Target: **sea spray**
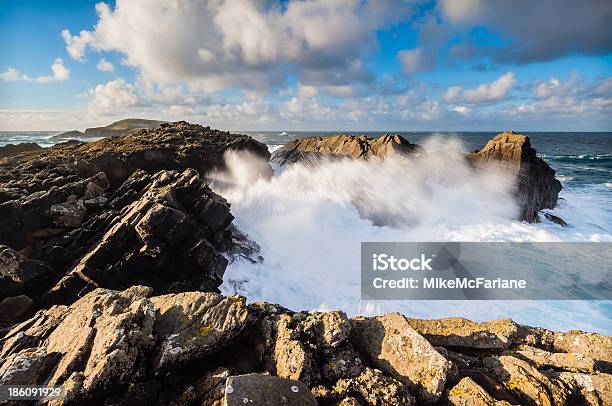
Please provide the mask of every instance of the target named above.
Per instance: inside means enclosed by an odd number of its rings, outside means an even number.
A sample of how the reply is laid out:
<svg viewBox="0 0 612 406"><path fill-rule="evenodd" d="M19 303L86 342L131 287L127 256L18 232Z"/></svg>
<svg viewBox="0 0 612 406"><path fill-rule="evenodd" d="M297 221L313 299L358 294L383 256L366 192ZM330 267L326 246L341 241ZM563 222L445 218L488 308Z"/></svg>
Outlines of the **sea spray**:
<svg viewBox="0 0 612 406"><path fill-rule="evenodd" d="M399 311L417 317L437 317L462 316L480 320L502 317L513 317L519 322L559 329L575 327L600 331L607 325L605 304L578 302L569 303L516 301L460 302L443 301L429 302L360 302L359 250L361 241L557 241L577 238L572 234L567 235L555 224L534 225L516 221L517 208L511 196L512 180L499 173L475 173L465 160L459 142L433 138L424 143L425 155L411 159L397 157L378 162L350 160L327 160L313 166L298 164L279 169L273 177L266 176L266 163L244 153L232 152L226 156L227 172L213 174L213 187L231 203L236 224L260 244L264 263L254 264L238 261L228 266L222 287L224 293L241 293L252 301L263 300L279 303L293 309L341 309L350 314L378 314L390 311Z"/></svg>

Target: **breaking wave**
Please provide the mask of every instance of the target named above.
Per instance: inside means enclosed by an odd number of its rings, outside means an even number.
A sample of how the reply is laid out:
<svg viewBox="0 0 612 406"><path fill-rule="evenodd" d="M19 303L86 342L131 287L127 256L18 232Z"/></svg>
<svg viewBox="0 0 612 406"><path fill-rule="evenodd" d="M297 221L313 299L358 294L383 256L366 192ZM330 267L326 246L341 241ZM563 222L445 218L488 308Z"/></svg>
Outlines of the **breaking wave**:
<svg viewBox="0 0 612 406"><path fill-rule="evenodd" d="M228 172L216 175L212 186L231 203L236 225L261 246L262 263L234 262L227 268L222 289L225 294L240 293L251 301L266 300L297 310L319 310L342 309L350 315L362 314L371 315L395 311L422 318L461 316L477 320L510 317L522 323L560 330L575 328L610 333L610 304L606 302L564 301L360 301L360 242L366 241L612 241L610 230L611 216L592 195L566 193L555 212L571 224L566 229L545 220L540 225L516 221L517 207L510 194L511 180L497 173L476 174L466 164L460 143L434 138L423 144L425 150L439 152L408 161L401 158L372 163L350 160L325 161L314 167L298 164L278 169L270 180L263 176L266 163L244 153L231 152L226 157Z"/></svg>

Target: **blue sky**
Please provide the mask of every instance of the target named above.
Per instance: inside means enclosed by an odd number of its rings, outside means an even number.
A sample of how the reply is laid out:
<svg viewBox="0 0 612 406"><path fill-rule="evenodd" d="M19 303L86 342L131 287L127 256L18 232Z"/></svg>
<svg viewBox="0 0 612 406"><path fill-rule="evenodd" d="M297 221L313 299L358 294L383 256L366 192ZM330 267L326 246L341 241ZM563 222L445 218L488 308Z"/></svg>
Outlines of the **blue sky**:
<svg viewBox="0 0 612 406"><path fill-rule="evenodd" d="M81 129L128 117L140 117L197 122L232 130L435 130L612 131L612 2L600 0L585 1L557 0L498 2L482 0L440 1L292 0L287 1L205 0L121 0L103 3L88 1L3 1L0 10L0 130Z"/></svg>

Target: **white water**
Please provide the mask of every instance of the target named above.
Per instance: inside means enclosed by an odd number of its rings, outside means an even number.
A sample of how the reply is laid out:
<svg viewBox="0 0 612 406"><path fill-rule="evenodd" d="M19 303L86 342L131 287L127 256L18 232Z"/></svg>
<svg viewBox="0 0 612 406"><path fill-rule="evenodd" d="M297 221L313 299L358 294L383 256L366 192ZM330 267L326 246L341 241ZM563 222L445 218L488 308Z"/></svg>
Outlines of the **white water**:
<svg viewBox="0 0 612 406"><path fill-rule="evenodd" d="M612 236L600 217L605 214L591 196L567 195L555 212L571 223L565 228L549 222L535 225L514 221L517 209L509 194L511 182L499 174L476 175L465 164L460 144L440 143L434 138L423 146L428 151L445 149L434 156L410 161L388 159L383 162L342 161L328 162L313 168L295 164L283 170L278 168L275 176L268 180L260 176L265 164L248 155L233 153L226 156L228 173L217 175L216 190L231 202L236 224L261 246L262 263L235 262L227 268L222 289L225 294L241 293L251 301L266 300L296 310L319 310L342 309L350 315L361 314L372 315L396 310L413 317L427 318L461 316L476 320L510 317L521 323L546 327L556 330L580 329L611 333L609 302L564 301L360 301L360 241L612 241ZM378 226L382 222L393 226Z"/></svg>

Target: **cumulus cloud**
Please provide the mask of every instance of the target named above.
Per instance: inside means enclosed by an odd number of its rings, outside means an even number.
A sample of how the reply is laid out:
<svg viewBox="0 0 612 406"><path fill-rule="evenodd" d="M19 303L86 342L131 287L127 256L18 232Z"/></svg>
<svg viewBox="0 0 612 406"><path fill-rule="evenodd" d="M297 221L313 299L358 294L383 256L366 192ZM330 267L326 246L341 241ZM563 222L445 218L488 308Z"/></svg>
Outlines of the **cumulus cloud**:
<svg viewBox="0 0 612 406"><path fill-rule="evenodd" d="M103 58L98 62L97 67L98 71L106 72L114 72L115 70L115 66L110 62L104 58Z"/></svg>
<svg viewBox="0 0 612 406"><path fill-rule="evenodd" d="M118 109L133 107L139 105L140 101L134 85L127 83L122 79L117 79L98 85L89 92L93 97L88 106L90 111L101 114L114 113Z"/></svg>
<svg viewBox="0 0 612 406"><path fill-rule="evenodd" d="M184 81L203 90L216 91L231 87L249 89L268 88L285 80L288 66L292 67L305 85L318 84L314 80L324 80L326 84L343 85L331 82L342 75L329 74L335 70L343 72L359 66L351 78L369 79L359 61L377 46L375 31L407 16L411 9L411 4L389 0L379 1L340 0L336 1L315 0L282 2L278 1L262 2L251 0L219 0L207 2L192 0L169 2L162 0L118 0L114 8L104 3L97 4L98 22L92 30L84 30L75 36L65 29L62 33L67 50L74 59L84 61L88 49L103 51L117 51L125 55L126 63L138 69L146 80L162 83ZM325 75L317 76L323 70Z"/></svg>
<svg viewBox="0 0 612 406"><path fill-rule="evenodd" d="M15 68L8 68L4 71L0 73L0 80L10 82L16 82L18 81L40 83L47 83L67 80L70 75L70 70L65 67L63 59L58 57L56 58L51 66L52 75L33 77L23 74Z"/></svg>
<svg viewBox="0 0 612 406"><path fill-rule="evenodd" d="M481 84L475 88L469 89L464 89L459 86L451 86L443 96L445 101L450 103L459 100L461 100L467 103L486 103L498 101L504 99L513 88L517 82L513 72L508 72L492 82L490 82Z"/></svg>

